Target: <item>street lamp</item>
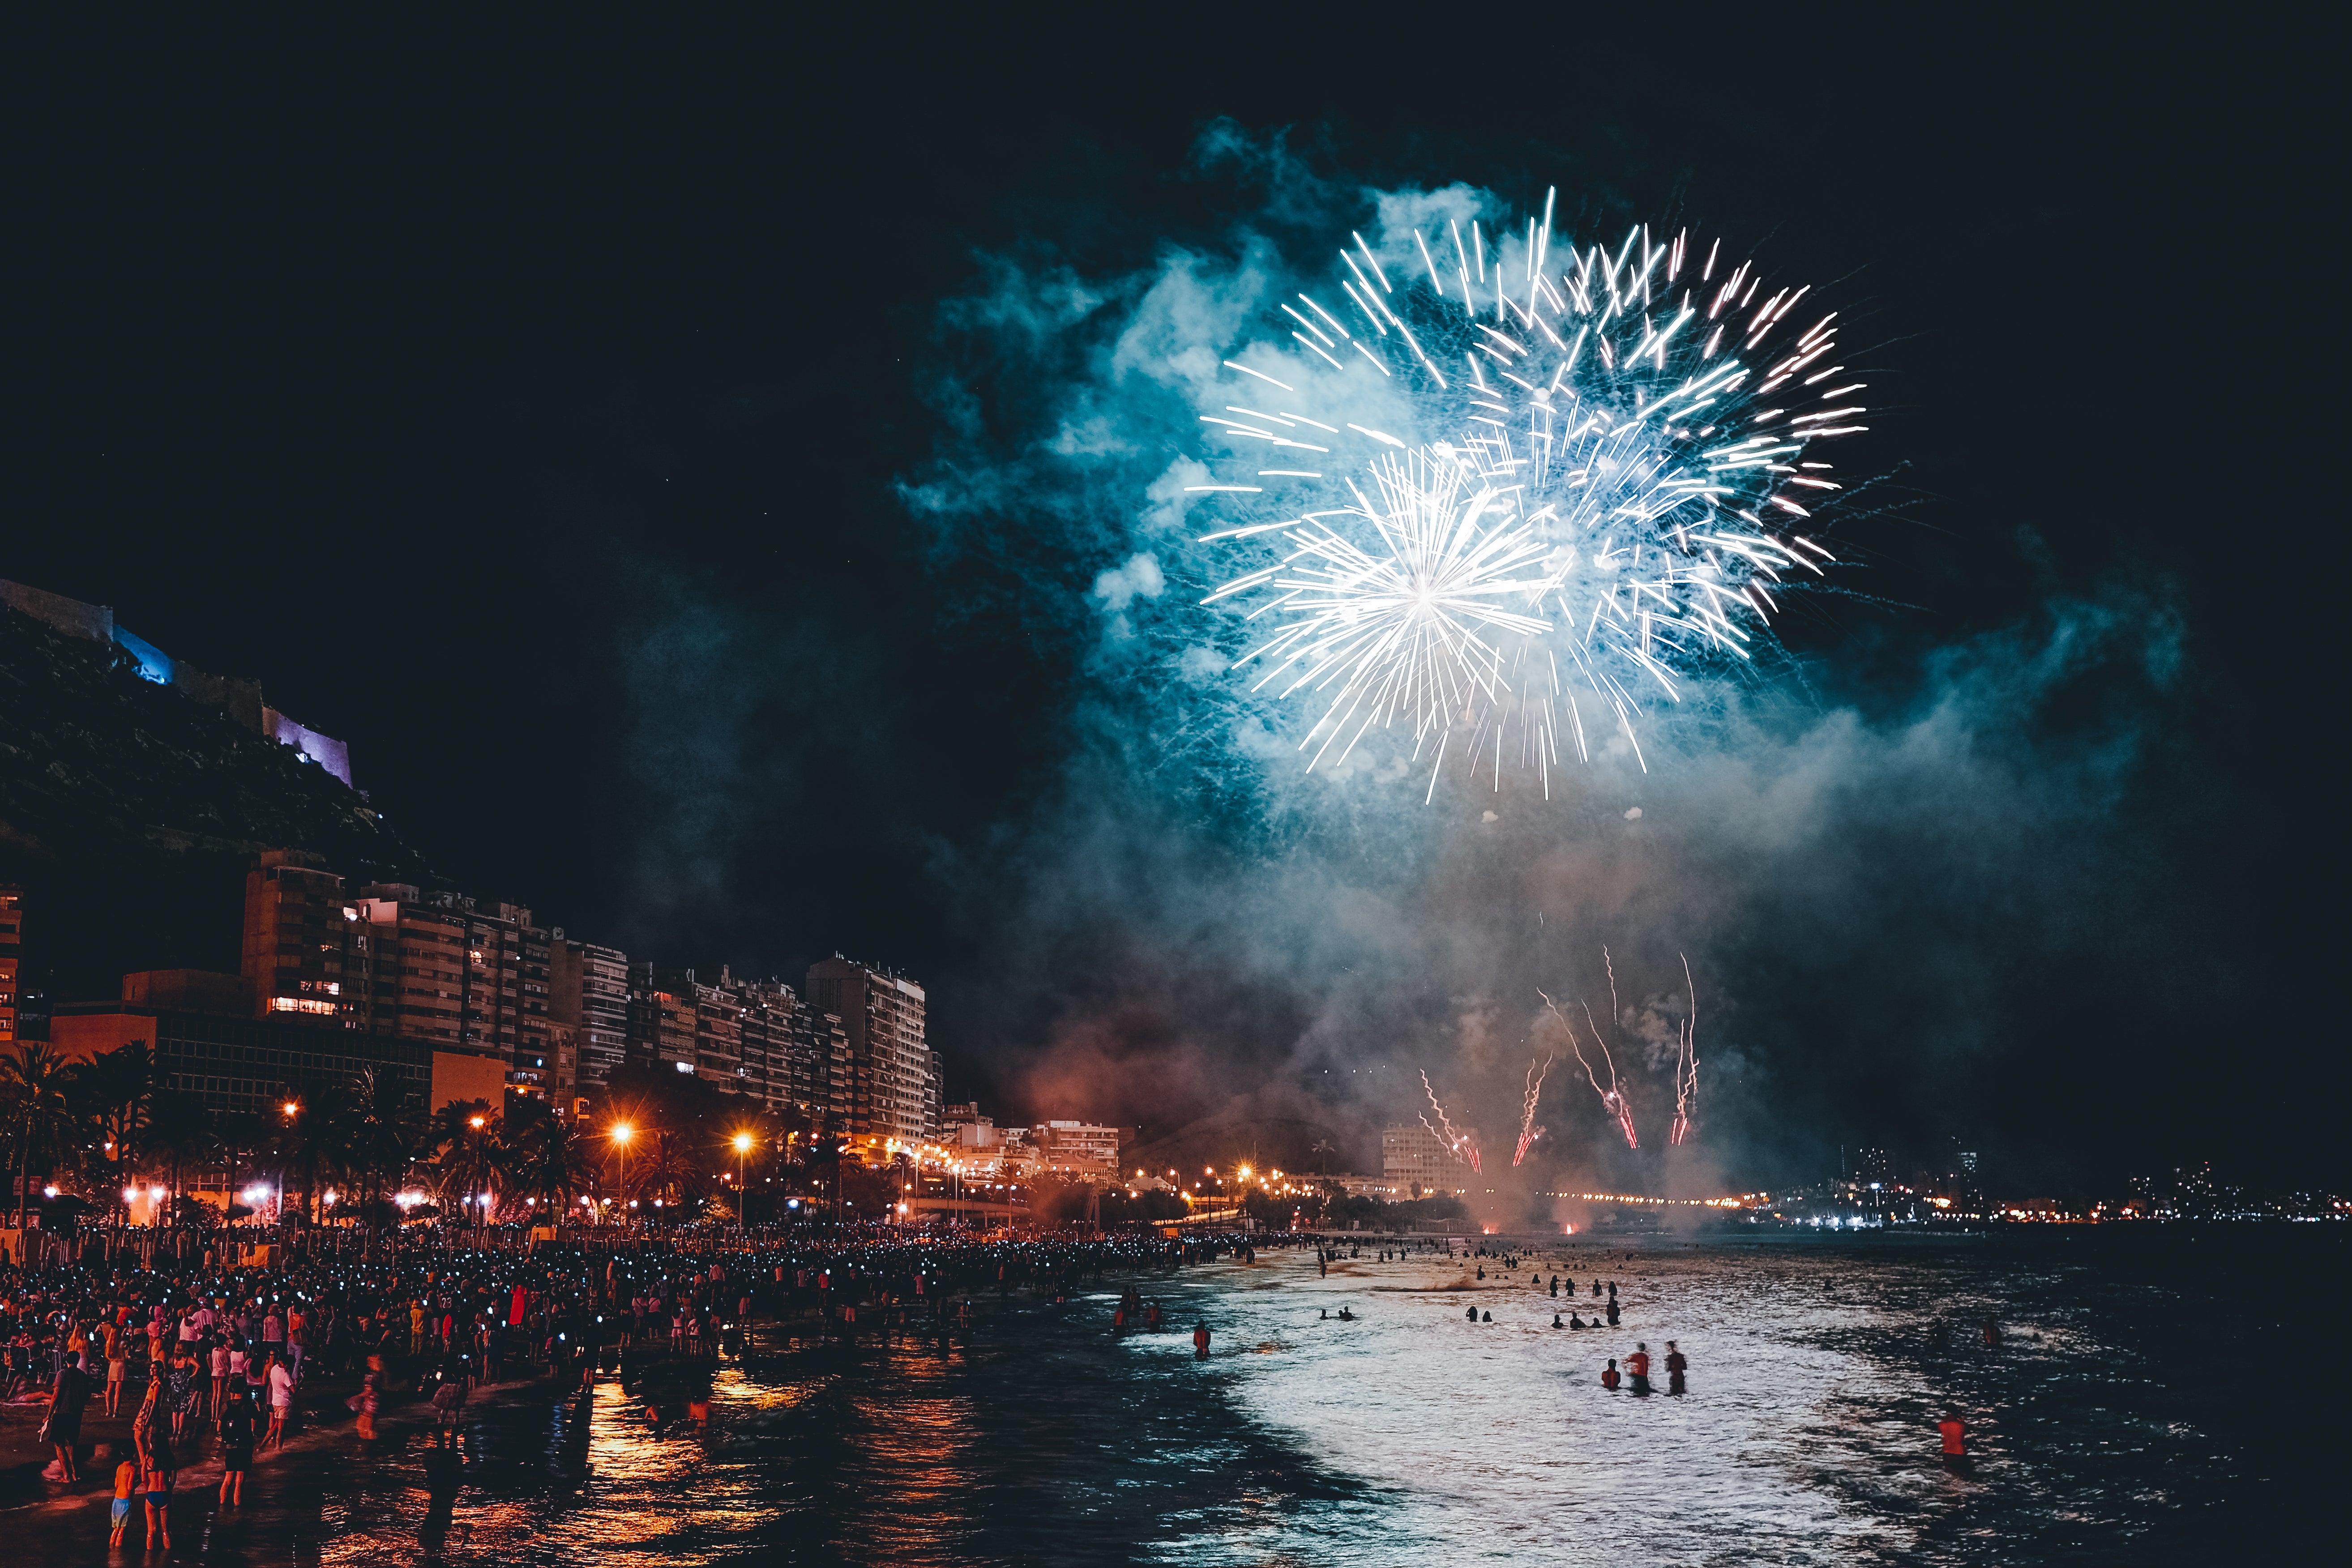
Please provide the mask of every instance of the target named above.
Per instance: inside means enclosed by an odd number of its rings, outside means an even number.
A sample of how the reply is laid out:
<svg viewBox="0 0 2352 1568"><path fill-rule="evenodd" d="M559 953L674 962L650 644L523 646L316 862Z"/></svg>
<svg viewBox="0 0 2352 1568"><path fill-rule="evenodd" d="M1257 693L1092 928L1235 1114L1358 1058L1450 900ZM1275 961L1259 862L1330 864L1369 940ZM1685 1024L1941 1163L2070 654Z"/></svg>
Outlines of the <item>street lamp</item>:
<svg viewBox="0 0 2352 1568"><path fill-rule="evenodd" d="M279 1107L284 1125L290 1128L303 1109L298 1100L288 1098ZM310 1164L310 1176L305 1184L306 1198L303 1215L307 1217L312 1195L310 1189L315 1188L317 1177L315 1152ZM282 1213L282 1190L280 1209Z"/></svg>
<svg viewBox="0 0 2352 1568"><path fill-rule="evenodd" d="M731 1140L739 1159L738 1180L739 1238L747 1239L748 1221L747 1212L748 1192L745 1181L745 1159L754 1141L750 1132L739 1132Z"/></svg>
<svg viewBox="0 0 2352 1568"><path fill-rule="evenodd" d="M620 1151L622 1176L620 1185L625 1195L626 1188L626 1169L629 1148L635 1131L628 1123L621 1122L614 1124L608 1135ZM633 1201L628 1206L635 1208Z"/></svg>
<svg viewBox="0 0 2352 1568"><path fill-rule="evenodd" d="M475 1184L479 1186L483 1174L483 1154L481 1131L487 1122L481 1114L469 1117L469 1124L474 1132L474 1149L476 1168ZM478 1219L477 1229L478 1241L482 1228L487 1225L488 1194L483 1194L477 1209Z"/></svg>

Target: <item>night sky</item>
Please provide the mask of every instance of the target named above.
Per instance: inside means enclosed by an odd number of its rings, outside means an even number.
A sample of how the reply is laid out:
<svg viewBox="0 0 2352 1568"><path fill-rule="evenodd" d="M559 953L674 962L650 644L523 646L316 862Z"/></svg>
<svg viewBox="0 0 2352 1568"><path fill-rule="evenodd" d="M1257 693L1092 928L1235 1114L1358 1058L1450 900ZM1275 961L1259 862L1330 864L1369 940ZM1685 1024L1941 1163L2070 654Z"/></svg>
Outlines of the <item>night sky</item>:
<svg viewBox="0 0 2352 1568"><path fill-rule="evenodd" d="M1254 1091L1388 1120L1403 1063L1507 1087L1532 976L1614 943L1658 977L1688 945L1719 1008L1718 1160L1731 1181L1824 1174L1839 1143L1889 1142L1929 1162L1955 1138L2051 1186L2210 1157L2243 1181L2342 1180L2341 1145L2300 1131L2344 1091L2321 894L2337 858L2317 751L2336 726L2326 537L2334 486L2307 471L2322 265L2292 103L2235 62L2261 41L1794 34L1695 44L1679 23L1607 38L1546 23L1297 29L1211 16L888 36L78 37L20 60L5 576L115 606L119 622L202 668L258 677L276 707L351 743L361 786L450 879L644 958L787 975L836 948L924 980L954 1098L1167 1126ZM1831 534L1856 568L1780 627L1792 658L1748 697L1755 711L1668 752L1646 782L1596 766L1498 854L1444 812L1273 826L1243 798L1160 768L1095 587L1126 555L1116 489L1056 472L1044 447L1151 276L1176 249L1230 259L1248 233L1305 264L1370 208L1362 192L1464 180L1519 215L1550 185L1599 232L1643 217L1723 232L1834 297L1874 374L1873 434L1838 457L1874 483ZM1090 302L1048 332L1007 312L1059 289ZM1656 839L1606 839L1641 801ZM1798 806L1770 783L1827 771ZM1571 1099L1555 1114L1589 1137L1598 1115Z"/></svg>

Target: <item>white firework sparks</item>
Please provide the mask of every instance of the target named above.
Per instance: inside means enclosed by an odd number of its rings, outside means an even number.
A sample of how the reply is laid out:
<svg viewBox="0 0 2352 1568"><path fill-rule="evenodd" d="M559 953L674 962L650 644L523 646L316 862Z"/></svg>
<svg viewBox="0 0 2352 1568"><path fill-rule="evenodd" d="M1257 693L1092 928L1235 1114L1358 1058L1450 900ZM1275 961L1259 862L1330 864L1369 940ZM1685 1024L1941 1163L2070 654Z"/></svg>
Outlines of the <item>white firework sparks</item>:
<svg viewBox="0 0 2352 1568"><path fill-rule="evenodd" d="M1230 450L1213 484L1189 487L1250 511L1276 497L1322 505L1208 532L1203 541L1250 541L1260 557L1208 601L1265 591L1250 614L1279 627L1249 654L1260 689L1330 695L1300 746L1315 764L1344 759L1370 730L1408 724L1434 784L1450 748L1498 789L1507 759L1549 781L1566 750L1589 758L1588 709L1641 752L1636 724L1645 696L1679 700L1681 684L1717 659L1745 660L1769 625L1785 574L1821 573L1832 553L1802 531L1833 483L1813 444L1862 430L1861 389L1835 357L1836 314L1798 313L1809 288L1764 289L1757 268L1637 227L1618 246L1554 250L1549 198L1544 217L1499 244L1477 222L1387 237L1386 255L1417 264L1398 281L1360 234L1341 256L1340 304L1301 294L1281 306L1292 347L1252 346L1225 366L1313 412L1230 405L1202 421ZM1410 416L1405 437L1344 418L1370 395ZM1318 468L1254 467L1260 442Z"/></svg>
<svg viewBox="0 0 2352 1568"><path fill-rule="evenodd" d="M1402 718L1413 723L1417 746L1436 734L1442 761L1445 719L1458 710L1465 721L1498 693L1505 655L1496 633L1524 637L1549 629L1546 621L1499 604L1507 595L1530 602L1555 585L1540 563L1548 549L1526 525L1479 528L1487 511L1517 510L1490 482L1471 489L1465 468L1426 451L1378 457L1370 467L1378 504L1347 479L1355 505L1333 513L1311 513L1286 531L1295 552L1280 565L1238 579L1211 599L1263 585L1280 595L1252 616L1278 611L1291 617L1270 639L1243 658L1270 666L1257 686L1337 690L1312 733L1324 736L1316 762L1345 737L1342 758L1367 730ZM1326 521L1334 516L1370 526L1363 543Z"/></svg>

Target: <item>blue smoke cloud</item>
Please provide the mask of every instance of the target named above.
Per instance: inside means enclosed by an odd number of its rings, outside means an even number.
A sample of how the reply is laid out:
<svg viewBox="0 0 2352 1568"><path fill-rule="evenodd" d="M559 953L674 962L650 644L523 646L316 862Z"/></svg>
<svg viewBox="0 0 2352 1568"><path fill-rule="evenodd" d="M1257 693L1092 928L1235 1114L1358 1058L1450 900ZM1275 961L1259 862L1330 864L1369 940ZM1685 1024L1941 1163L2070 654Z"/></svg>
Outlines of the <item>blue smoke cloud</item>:
<svg viewBox="0 0 2352 1568"><path fill-rule="evenodd" d="M1922 1148L1947 1133L2017 1138L2020 1169L2055 1124L2003 1098L2025 1042L2069 1037L2126 991L2144 1011L2227 989L2200 957L2199 918L2152 839L2220 787L2163 739L2194 651L2160 584L2048 600L2019 624L1936 650L1889 686L1795 661L1652 717L1646 773L1619 742L1554 778L1552 795L1441 787L1433 804L1392 745L1308 774L1297 750L1306 715L1251 691L1232 668L1244 632L1199 602L1226 570L1199 533L1197 413L1224 397L1217 364L1340 233L1505 209L1472 186L1368 192L1345 185L1274 143L1218 125L1203 135L1190 177L1250 191L1218 243L1167 247L1143 270L1095 278L1049 252L982 258L977 287L941 309L927 393L942 437L900 495L925 530L926 570L961 613L1072 650L1052 784L982 841L940 847L935 866L990 980L973 992L975 1046L1010 1062L1034 1099L1165 1127L1241 1098L1381 1122L1412 1116L1423 1067L1490 1137L1517 1117L1518 1078L1543 1040L1538 994L1601 998L1601 946L1615 953L1627 1016L1619 1034L1645 1142L1662 1141L1671 1089L1644 1050L1682 1008L1679 953L1688 953L1702 994L1700 1146L1741 1167L1800 1167L1856 1133L1862 1101ZM1617 1145L1589 1088L1556 1070L1544 1113L1567 1157L1612 1180L1658 1174ZM2123 952L2108 910L2181 900L2179 919L2135 926Z"/></svg>

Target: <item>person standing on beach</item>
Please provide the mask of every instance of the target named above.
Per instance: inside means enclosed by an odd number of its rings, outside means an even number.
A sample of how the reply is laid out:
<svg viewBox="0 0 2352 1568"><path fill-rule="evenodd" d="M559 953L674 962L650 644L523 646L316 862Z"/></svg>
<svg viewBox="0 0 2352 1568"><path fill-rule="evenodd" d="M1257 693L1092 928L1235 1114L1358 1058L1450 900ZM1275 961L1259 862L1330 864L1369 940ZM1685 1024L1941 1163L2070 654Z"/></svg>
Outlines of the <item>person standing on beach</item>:
<svg viewBox="0 0 2352 1568"><path fill-rule="evenodd" d="M1649 1378L1650 1358L1646 1351L1646 1342L1637 1342L1636 1352L1626 1360L1626 1369L1630 1381L1632 1394L1644 1396L1652 1392Z"/></svg>
<svg viewBox="0 0 2352 1568"><path fill-rule="evenodd" d="M56 1453L57 1479L69 1483L79 1479L76 1458L83 1415L92 1382L81 1367L82 1353L70 1352L57 1374L47 1426L48 1439Z"/></svg>
<svg viewBox="0 0 2352 1568"><path fill-rule="evenodd" d="M147 1550L154 1551L160 1539L163 1548L169 1551L168 1506L172 1478L169 1436L163 1419L160 1380L151 1379L145 1397L132 1422L132 1436L140 1469L136 1490L144 1509Z"/></svg>
<svg viewBox="0 0 2352 1568"><path fill-rule="evenodd" d="M243 1482L252 1462L254 1448L254 1418L250 1402L240 1393L229 1398L223 1410L219 1427L223 1472L219 1493L219 1506L241 1505Z"/></svg>
<svg viewBox="0 0 2352 1568"><path fill-rule="evenodd" d="M117 1417L127 1372L129 1349L127 1333L117 1324L110 1322L103 1325L104 1348L107 1363L107 1378L105 1393L106 1415L110 1418Z"/></svg>
<svg viewBox="0 0 2352 1568"><path fill-rule="evenodd" d="M134 1501L134 1494L139 1478L139 1466L131 1460L125 1460L118 1465L115 1476L114 1494L110 1507L110 1549L121 1547Z"/></svg>
<svg viewBox="0 0 2352 1568"><path fill-rule="evenodd" d="M1685 1375L1688 1364L1687 1358L1679 1352L1676 1342L1669 1340L1665 1365L1669 1377L1669 1394L1680 1394L1686 1392Z"/></svg>
<svg viewBox="0 0 2352 1568"><path fill-rule="evenodd" d="M264 1376L264 1386L269 1407L269 1419L266 1434L260 1446L265 1449L274 1447L282 1448L286 1426L291 1415L294 1383L292 1374L273 1351L268 1358Z"/></svg>
<svg viewBox="0 0 2352 1568"><path fill-rule="evenodd" d="M215 1340L207 1352L211 1380L211 1410L216 1425L226 1406L230 1360L230 1350L226 1341Z"/></svg>
<svg viewBox="0 0 2352 1568"><path fill-rule="evenodd" d="M184 1439L186 1418L195 1397L197 1373L193 1342L183 1342L174 1346L170 1369L165 1377L166 1400L170 1416L172 1439L176 1442Z"/></svg>

